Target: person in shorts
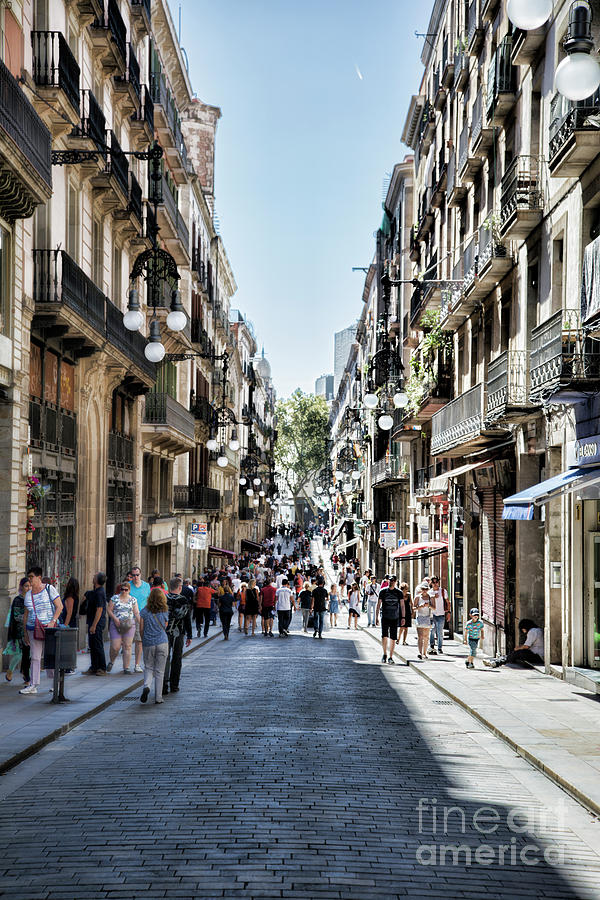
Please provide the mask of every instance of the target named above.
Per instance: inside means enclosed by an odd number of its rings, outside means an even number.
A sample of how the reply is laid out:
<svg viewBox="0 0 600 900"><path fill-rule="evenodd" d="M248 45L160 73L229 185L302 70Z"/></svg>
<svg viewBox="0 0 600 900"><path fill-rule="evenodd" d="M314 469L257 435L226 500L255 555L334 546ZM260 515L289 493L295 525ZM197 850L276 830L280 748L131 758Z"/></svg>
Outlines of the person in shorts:
<svg viewBox="0 0 600 900"><path fill-rule="evenodd" d="M406 616L405 603L403 594L397 587L397 581L396 576L392 575L389 580L389 586L381 591L378 598L376 613L377 618L381 617L382 639L382 647L383 651L382 662L394 665L393 653L398 637L398 627L404 627Z"/></svg>
<svg viewBox="0 0 600 900"><path fill-rule="evenodd" d="M276 590L270 577L266 577L265 582L260 595L260 609L263 626L263 634L268 637L273 637L273 629L274 613L276 601Z"/></svg>
<svg viewBox="0 0 600 900"><path fill-rule="evenodd" d="M465 663L466 667L471 669L475 668L473 660L476 655L479 642L483 634L483 624L480 619L478 608L472 608L469 614L470 618L465 627L465 632L464 643L469 642L470 653Z"/></svg>

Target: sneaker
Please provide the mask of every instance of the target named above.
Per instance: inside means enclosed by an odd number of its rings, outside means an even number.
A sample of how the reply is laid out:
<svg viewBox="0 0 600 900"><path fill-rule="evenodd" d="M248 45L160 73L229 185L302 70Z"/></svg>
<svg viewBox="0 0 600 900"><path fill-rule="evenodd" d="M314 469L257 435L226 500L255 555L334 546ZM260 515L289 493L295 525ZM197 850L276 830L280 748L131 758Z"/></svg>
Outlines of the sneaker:
<svg viewBox="0 0 600 900"><path fill-rule="evenodd" d="M162 704L164 701L161 699L156 699L155 702L155 704Z"/></svg>
<svg viewBox="0 0 600 900"><path fill-rule="evenodd" d="M495 667L495 660L483 659L483 664L488 667Z"/></svg>
<svg viewBox="0 0 600 900"><path fill-rule="evenodd" d="M124 668L123 670L123 674L131 674L131 670L128 668Z"/></svg>
<svg viewBox="0 0 600 900"><path fill-rule="evenodd" d="M388 661L388 664L395 665L395 660L392 660L394 659L390 657Z"/></svg>
<svg viewBox="0 0 600 900"><path fill-rule="evenodd" d="M134 668L134 672L137 673L141 673L143 672L143 668L140 666L136 664Z"/></svg>
<svg viewBox="0 0 600 900"><path fill-rule="evenodd" d="M432 646L429 651L429 655L437 655L437 651Z"/></svg>
<svg viewBox="0 0 600 900"><path fill-rule="evenodd" d="M106 670L98 669L95 674L97 675L95 676L105 676L107 675L107 671Z"/></svg>
<svg viewBox="0 0 600 900"><path fill-rule="evenodd" d="M474 666L474 663L469 663L468 668L472 669L476 668Z"/></svg>
<svg viewBox="0 0 600 900"><path fill-rule="evenodd" d="M465 660L465 665L468 669L470 666L470 665L468 661L469 660Z"/></svg>
<svg viewBox="0 0 600 900"><path fill-rule="evenodd" d="M142 703L146 703L150 692L150 688L145 686L142 691L142 693L140 699Z"/></svg>
<svg viewBox="0 0 600 900"><path fill-rule="evenodd" d="M322 639L323 638L322 634L319 634L319 639Z"/></svg>
<svg viewBox="0 0 600 900"><path fill-rule="evenodd" d="M95 675L97 671L90 667L88 670L85 670L84 674L91 675Z"/></svg>
<svg viewBox="0 0 600 900"><path fill-rule="evenodd" d="M111 662L109 662L106 669L107 672L111 672L111 671L113 667L113 663Z"/></svg>
<svg viewBox="0 0 600 900"><path fill-rule="evenodd" d="M30 685L30 686L20 689L18 693L28 695L31 694L37 694L37 686L33 685Z"/></svg>
<svg viewBox="0 0 600 900"><path fill-rule="evenodd" d="M423 657L421 653L418 653L418 659L423 659Z"/></svg>
<svg viewBox="0 0 600 900"><path fill-rule="evenodd" d="M317 638L317 632L315 631L313 635L313 638Z"/></svg>
<svg viewBox="0 0 600 900"><path fill-rule="evenodd" d="M13 676L13 672L11 670L7 670L5 677L8 682L12 681Z"/></svg>
<svg viewBox="0 0 600 900"><path fill-rule="evenodd" d="M382 663L386 663L387 661L387 656L384 654L382 657Z"/></svg>
<svg viewBox="0 0 600 900"><path fill-rule="evenodd" d="M173 693L179 692L179 687L170 688L170 692Z"/></svg>

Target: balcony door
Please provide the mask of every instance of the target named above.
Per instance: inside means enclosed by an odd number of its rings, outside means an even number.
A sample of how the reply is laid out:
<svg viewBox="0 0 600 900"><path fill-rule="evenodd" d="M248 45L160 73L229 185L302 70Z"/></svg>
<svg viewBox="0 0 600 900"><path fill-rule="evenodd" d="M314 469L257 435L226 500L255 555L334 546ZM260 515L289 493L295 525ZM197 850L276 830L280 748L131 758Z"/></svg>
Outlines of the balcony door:
<svg viewBox="0 0 600 900"><path fill-rule="evenodd" d="M49 22L49 4L48 0L35 0L34 7L34 30L41 31L48 31L50 27Z"/></svg>
<svg viewBox="0 0 600 900"><path fill-rule="evenodd" d="M587 582L585 596L586 607L584 611L586 656L588 666L595 668L600 668L600 533L588 533L586 576ZM597 507L600 512L600 503L596 503Z"/></svg>

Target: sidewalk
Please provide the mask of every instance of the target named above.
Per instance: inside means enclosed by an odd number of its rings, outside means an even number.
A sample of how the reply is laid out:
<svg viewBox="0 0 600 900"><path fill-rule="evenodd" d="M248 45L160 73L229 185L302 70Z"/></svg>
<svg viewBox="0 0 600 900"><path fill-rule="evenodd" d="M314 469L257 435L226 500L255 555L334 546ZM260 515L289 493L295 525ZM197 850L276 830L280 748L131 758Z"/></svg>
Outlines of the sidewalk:
<svg viewBox="0 0 600 900"><path fill-rule="evenodd" d="M122 657L118 658L111 673L104 677L95 677L84 674L90 665L89 653L77 653L77 672L65 678L65 695L71 702L58 704L51 703L53 681L43 672L37 695L20 695L19 690L23 684L22 676L16 671L11 682L7 682L2 674L0 684L0 776L49 743L134 690L140 689L143 683L143 675L139 673L125 675L122 670ZM184 651L184 657L194 652L221 634L220 626L211 626L208 638L194 638L189 648ZM109 642L105 643L106 658L109 659Z"/></svg>
<svg viewBox="0 0 600 900"><path fill-rule="evenodd" d="M467 648L457 641L444 641L444 654L421 661L417 657L416 628L409 630L409 646L396 648L395 658L411 667L447 696L464 708L517 752L595 813L600 816L600 695L592 693L534 669L506 666L495 669L483 667L481 656L476 659L476 670L467 670L464 663L467 656ZM366 626L366 617L362 617L362 631L381 646L381 629ZM327 574L333 576L329 561L329 552L319 543L319 551L323 556Z"/></svg>

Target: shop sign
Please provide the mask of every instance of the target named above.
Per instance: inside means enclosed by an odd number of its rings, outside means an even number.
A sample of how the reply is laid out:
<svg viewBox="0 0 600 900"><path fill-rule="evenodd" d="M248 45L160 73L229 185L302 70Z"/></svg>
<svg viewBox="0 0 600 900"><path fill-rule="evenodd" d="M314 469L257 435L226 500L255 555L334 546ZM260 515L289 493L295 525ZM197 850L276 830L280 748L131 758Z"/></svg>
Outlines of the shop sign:
<svg viewBox="0 0 600 900"><path fill-rule="evenodd" d="M574 457L576 466L583 466L600 464L600 435L590 436L576 441L574 445Z"/></svg>

